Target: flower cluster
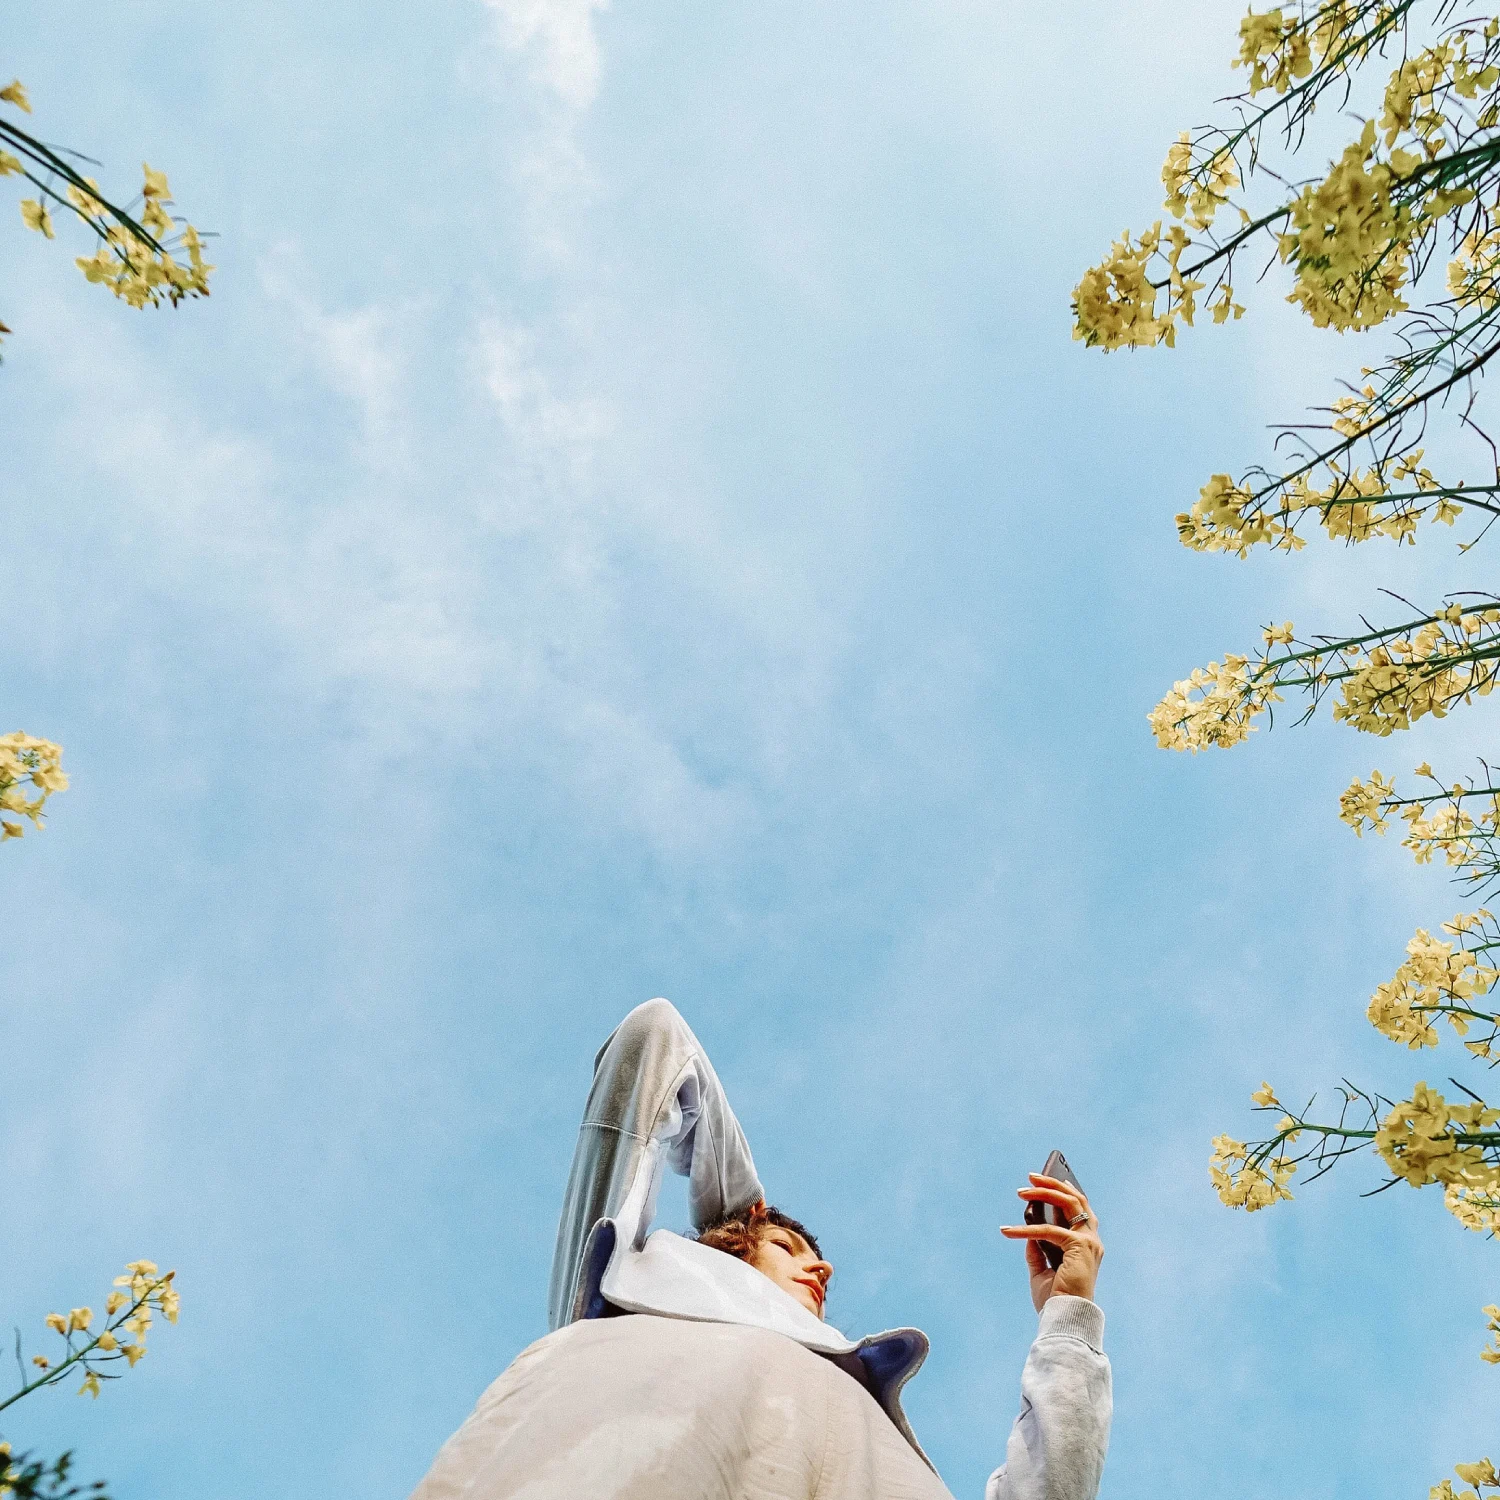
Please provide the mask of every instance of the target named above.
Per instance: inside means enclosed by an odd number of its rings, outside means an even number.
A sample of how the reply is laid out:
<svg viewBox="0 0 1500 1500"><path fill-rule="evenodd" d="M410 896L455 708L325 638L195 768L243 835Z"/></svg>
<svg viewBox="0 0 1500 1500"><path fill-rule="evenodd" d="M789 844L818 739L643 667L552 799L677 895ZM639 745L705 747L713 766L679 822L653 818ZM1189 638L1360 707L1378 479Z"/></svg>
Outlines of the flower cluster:
<svg viewBox="0 0 1500 1500"><path fill-rule="evenodd" d="M1463 608L1455 603L1418 624L1415 629L1379 633L1384 637L1371 646L1352 641L1341 648L1346 666L1322 674L1325 681L1341 681L1341 699L1333 708L1334 719L1383 737L1430 714L1440 718L1460 702L1488 695L1496 681L1495 647L1500 641L1500 608Z"/></svg>
<svg viewBox="0 0 1500 1500"><path fill-rule="evenodd" d="M43 805L53 792L65 790L69 784L67 775L61 768L61 748L55 744L18 731L0 736L0 813L12 813L28 819L36 826L41 826ZM0 842L23 835L23 825L10 819L0 818Z"/></svg>
<svg viewBox="0 0 1500 1500"><path fill-rule="evenodd" d="M1500 971L1481 961L1480 954L1460 945L1463 935L1492 915L1482 907L1476 914L1460 914L1443 926L1458 942L1434 938L1426 929L1419 929L1407 946L1407 956L1391 980L1378 986L1366 1012L1369 1020L1381 1034L1413 1050L1438 1044L1438 1036L1429 1019L1442 1014L1459 1037L1466 1037L1472 1020L1489 1023L1490 1036L1464 1043L1475 1055L1488 1058L1494 1048L1500 1017L1475 1009L1472 1002L1489 991L1500 976Z"/></svg>
<svg viewBox="0 0 1500 1500"><path fill-rule="evenodd" d="M1297 273L1290 297L1321 327L1362 331L1407 308L1403 294L1434 230L1455 211L1472 202L1489 169L1487 160L1467 161L1459 118L1471 129L1489 130L1500 118L1500 67L1493 23L1479 31L1466 22L1450 29L1432 46L1404 57L1386 84L1379 121L1371 118L1320 180L1294 189L1277 208L1254 219L1241 207L1241 230L1226 239L1163 236L1159 223L1137 240L1124 233L1106 261L1088 271L1074 294L1075 337L1105 349L1174 343L1177 322L1193 324L1194 295L1206 285L1203 276L1215 267L1214 321L1243 315L1228 283L1234 254L1256 232L1271 232L1280 259ZM1243 18L1236 65L1250 70L1245 102L1267 89L1285 98L1290 120L1306 119L1321 92L1376 50L1402 21L1410 3L1334 0L1300 13L1275 9ZM1203 235L1242 182L1237 155L1247 150L1252 167L1259 164L1259 128L1280 104L1244 113L1238 128L1210 128L1178 136L1161 171L1167 211ZM1487 223L1477 228L1451 274L1469 296L1487 297L1494 274ZM1190 242L1202 250L1185 270L1178 263Z"/></svg>
<svg viewBox="0 0 1500 1500"><path fill-rule="evenodd" d="M1311 38L1297 16L1286 16L1280 8L1262 13L1249 12L1240 23L1241 51L1233 66L1250 69L1250 77L1247 92L1251 97L1268 88L1284 95L1296 80L1306 78L1313 69Z"/></svg>
<svg viewBox="0 0 1500 1500"><path fill-rule="evenodd" d="M1162 180L1167 192L1165 206L1177 219L1185 218L1194 229L1207 229L1219 208L1228 202L1230 191L1240 185L1240 177L1232 153L1222 148L1212 151L1204 161L1196 161L1191 133L1184 131L1170 150L1162 171Z"/></svg>
<svg viewBox="0 0 1500 1500"><path fill-rule="evenodd" d="M1447 268L1447 288L1459 309L1475 309L1484 314L1492 313L1500 302L1500 224L1495 223L1493 216L1500 213L1500 204L1496 204L1482 222L1465 234Z"/></svg>
<svg viewBox="0 0 1500 1500"><path fill-rule="evenodd" d="M1495 1236L1500 1230L1500 1198L1488 1190L1463 1184L1449 1184L1444 1191L1445 1208L1467 1229Z"/></svg>
<svg viewBox="0 0 1500 1500"><path fill-rule="evenodd" d="M1451 525L1463 511L1463 486L1442 486L1421 462L1423 450L1415 449L1389 465L1378 463L1346 470L1337 460L1328 460L1329 483L1319 488L1302 472L1255 489L1224 474L1213 474L1190 510L1175 517L1180 540L1191 549L1204 552L1231 552L1242 559L1258 544L1274 550L1296 551L1306 544L1296 529L1311 511L1331 538L1353 544L1380 537L1413 543L1420 520ZM1351 412L1356 397L1335 402L1335 429L1358 420ZM1405 482L1411 489L1392 489Z"/></svg>
<svg viewBox="0 0 1500 1500"><path fill-rule="evenodd" d="M1340 689L1333 716L1359 730L1384 737L1428 715L1441 718L1457 705L1490 694L1500 673L1500 607L1452 603L1431 616L1345 640L1323 638L1315 645L1298 645L1287 627L1267 631L1267 648L1255 658L1228 654L1223 665L1212 662L1174 685L1147 717L1159 745L1176 750L1233 746L1253 732L1252 720L1281 699L1281 689L1298 688L1311 696L1310 715L1329 688ZM1424 827L1424 833L1450 837Z"/></svg>
<svg viewBox="0 0 1500 1500"><path fill-rule="evenodd" d="M1134 242L1127 230L1112 247L1109 258L1086 272L1074 292L1074 338L1108 351L1126 347L1174 346L1178 322L1192 327L1197 311L1197 296L1208 284L1180 265L1183 253L1193 241L1178 224L1163 232L1160 220ZM1232 284L1225 276L1218 281L1208 306L1215 324L1244 315L1244 307L1235 302ZM1160 256L1161 278L1153 280L1148 269Z"/></svg>
<svg viewBox="0 0 1500 1500"><path fill-rule="evenodd" d="M1398 815L1408 826L1402 842L1419 864L1428 864L1440 853L1448 866L1460 872L1455 878L1486 888L1500 878L1500 787L1456 784L1445 788L1425 762L1414 773L1431 781L1439 790L1408 798L1399 797L1394 783L1374 770L1368 783L1358 777L1340 797L1340 817L1361 836L1366 827L1383 834L1392 815Z"/></svg>
<svg viewBox="0 0 1500 1500"><path fill-rule="evenodd" d="M179 233L166 210L171 201L166 175L145 165L140 222L149 239L127 224L109 222L100 198L73 185L67 192L75 211L95 228L102 241L93 256L75 261L89 282L108 286L113 293L133 307L158 304L164 299L175 305L189 295L209 295L208 275L215 268L203 261L201 236L191 224L184 224Z"/></svg>
<svg viewBox="0 0 1500 1500"><path fill-rule="evenodd" d="M1478 1101L1462 1104L1448 1104L1442 1095L1423 1082L1417 1084L1410 1099L1398 1103L1383 1120L1373 1139L1374 1148L1394 1175L1415 1187L1438 1183L1494 1191L1500 1187L1500 1169L1487 1160L1485 1147L1491 1143L1484 1132L1500 1119L1500 1111Z"/></svg>
<svg viewBox="0 0 1500 1500"><path fill-rule="evenodd" d="M1480 1352L1481 1361L1492 1364L1500 1363L1500 1308L1493 1305L1486 1305L1482 1310L1487 1318L1486 1333L1490 1336L1490 1340Z"/></svg>
<svg viewBox="0 0 1500 1500"><path fill-rule="evenodd" d="M1086 272L1074 293L1075 338L1107 349L1174 344L1177 313L1169 306L1161 316L1157 313L1158 285L1150 280L1147 269L1161 244L1161 226L1159 222L1133 242L1128 230L1112 247L1109 258ZM1199 288L1189 288L1189 298ZM1193 314L1189 305L1188 323Z"/></svg>
<svg viewBox="0 0 1500 1500"><path fill-rule="evenodd" d="M1242 655L1227 654L1223 663L1211 662L1177 683L1147 717L1159 747L1196 752L1209 747L1228 748L1247 738L1254 728L1252 720L1281 698L1277 692L1274 671L1268 671L1264 660L1254 663Z"/></svg>
<svg viewBox="0 0 1500 1500"><path fill-rule="evenodd" d="M1449 97L1472 102L1491 94L1500 78L1500 67L1495 64L1493 43L1500 32L1500 24L1492 18L1480 32L1461 26L1427 48L1406 58L1391 76L1385 91L1380 125L1388 147L1404 134L1409 135L1430 159L1457 143L1449 138L1453 122ZM1486 97L1475 112L1479 128L1489 129L1495 124L1496 100ZM1483 41L1477 57L1470 52L1471 43Z"/></svg>
<svg viewBox="0 0 1500 1500"><path fill-rule="evenodd" d="M89 226L100 242L94 255L76 261L88 281L108 287L115 295L136 308L209 294L208 278L214 267L203 260L201 234L190 224L180 223L168 210L172 201L166 175L146 164L138 208L124 208L109 200L93 179L79 175L67 158L8 121L0 121L0 140L15 146L16 152L0 149L0 176L20 175L37 189L37 195L20 201L23 225L51 240L56 237L52 207L65 209ZM17 81L0 90L0 100L30 114L32 108L24 86Z"/></svg>
<svg viewBox="0 0 1500 1500"><path fill-rule="evenodd" d="M1445 1189L1445 1205L1465 1227L1494 1234L1500 1231L1500 1133L1489 1128L1500 1121L1500 1111L1471 1095L1472 1102L1451 1104L1424 1083L1417 1084L1410 1099L1396 1102L1346 1084L1339 1090L1344 1103L1334 1119L1321 1121L1306 1118L1311 1102L1302 1112L1287 1111L1267 1083L1251 1097L1258 1111L1279 1115L1270 1137L1248 1144L1223 1134L1214 1139L1209 1173L1222 1202L1231 1207L1260 1208L1291 1195L1286 1185L1301 1163L1312 1162L1311 1182L1331 1169L1341 1158L1373 1146L1395 1178L1417 1188L1437 1184Z"/></svg>
<svg viewBox="0 0 1500 1500"><path fill-rule="evenodd" d="M1278 252L1283 263L1295 265L1297 276L1290 299L1300 305L1316 325L1344 331L1369 329L1407 306L1400 293L1408 278L1412 239L1428 223L1473 196L1466 188L1437 194L1420 208L1392 189L1419 165L1419 157L1398 150L1389 163L1376 160L1376 126L1368 120L1359 140L1348 145L1323 182L1305 187L1290 203L1289 227L1278 236Z"/></svg>
<svg viewBox="0 0 1500 1500"><path fill-rule="evenodd" d="M1429 1500L1479 1500L1478 1487L1500 1489L1500 1478L1489 1458L1484 1458L1475 1463L1462 1463L1454 1466L1455 1473L1461 1481L1476 1486L1476 1489L1455 1490L1451 1480L1446 1479L1429 1490Z"/></svg>
<svg viewBox="0 0 1500 1500"><path fill-rule="evenodd" d="M1209 1168L1210 1178L1223 1204L1251 1212L1294 1197L1286 1185L1296 1170L1295 1164L1283 1155L1252 1162L1252 1149L1224 1133L1213 1139ZM1262 1093L1274 1104L1268 1085L1264 1085Z"/></svg>
<svg viewBox="0 0 1500 1500"><path fill-rule="evenodd" d="M1423 803L1414 803L1402 809L1402 815L1408 823L1408 833L1401 843L1412 850L1416 863L1427 864L1440 852L1449 866L1467 866L1473 864L1482 847L1490 841L1500 816L1500 800L1490 793L1490 807L1480 812L1478 821L1459 799L1467 795L1461 788L1453 788L1445 794L1450 800L1444 805L1424 808Z"/></svg>
<svg viewBox="0 0 1500 1500"><path fill-rule="evenodd" d="M38 1388L56 1383L75 1367L84 1371L79 1393L98 1397L102 1380L118 1378L104 1367L123 1359L131 1369L146 1354L146 1339L156 1311L173 1324L178 1321L181 1300L174 1286L175 1271L161 1272L153 1261L141 1260L129 1263L106 1298L104 1321L96 1331L94 1310L86 1306L47 1315L46 1325L64 1340L64 1351L56 1357L38 1354L31 1361L39 1374L12 1396L0 1402L0 1409Z"/></svg>
<svg viewBox="0 0 1500 1500"><path fill-rule="evenodd" d="M1240 24L1240 53L1232 65L1249 69L1248 97L1270 90L1282 96L1311 74L1316 66L1335 75L1349 71L1360 63L1406 6L1379 0L1325 0L1308 16L1275 8L1263 13L1250 12Z"/></svg>

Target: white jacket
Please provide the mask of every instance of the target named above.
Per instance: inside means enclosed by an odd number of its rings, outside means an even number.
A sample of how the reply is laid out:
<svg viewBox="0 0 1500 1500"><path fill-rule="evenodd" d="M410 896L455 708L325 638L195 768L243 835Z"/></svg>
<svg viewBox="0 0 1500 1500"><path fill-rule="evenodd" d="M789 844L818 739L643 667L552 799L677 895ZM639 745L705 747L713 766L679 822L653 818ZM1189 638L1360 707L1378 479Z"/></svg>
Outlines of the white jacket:
<svg viewBox="0 0 1500 1500"><path fill-rule="evenodd" d="M552 1333L525 1351L483 1396L471 1417L444 1448L412 1500L748 1500L951 1500L903 1415L899 1393L927 1356L928 1340L919 1329L896 1329L851 1341L744 1262L650 1224L665 1166L689 1177L690 1210L695 1228L763 1197L748 1145L702 1046L670 1003L658 998L631 1011L599 1052L559 1227L549 1302ZM1005 1462L988 1480L985 1500L1095 1500L1111 1414L1110 1369L1101 1346L1103 1314L1093 1302L1061 1295L1048 1300L1022 1376L1022 1409L1010 1433Z"/></svg>

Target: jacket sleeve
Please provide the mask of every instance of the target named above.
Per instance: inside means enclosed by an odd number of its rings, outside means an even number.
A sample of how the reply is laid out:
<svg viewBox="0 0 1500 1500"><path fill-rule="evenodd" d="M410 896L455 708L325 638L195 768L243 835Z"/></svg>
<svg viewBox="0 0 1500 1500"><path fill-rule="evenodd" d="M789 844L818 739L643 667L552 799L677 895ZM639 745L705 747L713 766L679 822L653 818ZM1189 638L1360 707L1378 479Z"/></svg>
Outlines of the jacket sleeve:
<svg viewBox="0 0 1500 1500"><path fill-rule="evenodd" d="M616 1219L619 1236L639 1248L649 1231L661 1169L665 1164L689 1178L689 1207L695 1229L729 1212L746 1207L764 1196L748 1145L703 1048L675 1008L665 999L653 999L630 1012L600 1050L573 1161L558 1232L549 1293L549 1324L554 1330L572 1320L581 1262L589 1235L600 1219Z"/></svg>
<svg viewBox="0 0 1500 1500"><path fill-rule="evenodd" d="M1005 1462L988 1480L984 1500L1095 1500L1102 1474L1112 1414L1111 1370L1102 1349L1103 1311L1091 1301L1071 1296L1053 1296L1043 1305L1038 1332L1023 1370L1021 1410L1008 1439Z"/></svg>

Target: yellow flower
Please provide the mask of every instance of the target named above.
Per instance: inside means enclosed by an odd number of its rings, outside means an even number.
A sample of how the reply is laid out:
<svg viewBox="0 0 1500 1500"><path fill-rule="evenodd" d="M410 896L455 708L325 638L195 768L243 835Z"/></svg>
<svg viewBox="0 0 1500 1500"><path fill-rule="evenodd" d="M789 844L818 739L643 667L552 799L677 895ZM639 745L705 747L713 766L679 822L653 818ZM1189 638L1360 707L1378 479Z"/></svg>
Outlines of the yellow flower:
<svg viewBox="0 0 1500 1500"><path fill-rule="evenodd" d="M1459 1478L1471 1484L1481 1484L1489 1486L1500 1486L1500 1480L1491 1462L1487 1457L1476 1463L1456 1464L1454 1469Z"/></svg>
<svg viewBox="0 0 1500 1500"><path fill-rule="evenodd" d="M1460 1144L1459 1136L1485 1129L1500 1119L1500 1112L1482 1104L1447 1104L1442 1095L1419 1082L1411 1098L1396 1105L1383 1120L1372 1144L1393 1174L1417 1188L1433 1182L1478 1188L1490 1194L1500 1183L1500 1172L1487 1164L1481 1146Z"/></svg>
<svg viewBox="0 0 1500 1500"><path fill-rule="evenodd" d="M1482 1309L1487 1318L1486 1332L1492 1336L1500 1335L1500 1307L1488 1305ZM1500 1363L1500 1338L1482 1348L1480 1355L1482 1361L1493 1364Z"/></svg>
<svg viewBox="0 0 1500 1500"><path fill-rule="evenodd" d="M0 176L17 174L23 171L21 160L10 153L0 150Z"/></svg>
<svg viewBox="0 0 1500 1500"><path fill-rule="evenodd" d="M32 109L25 87L19 80L13 80L12 83L0 89L0 100L14 105L27 113L31 113Z"/></svg>
<svg viewBox="0 0 1500 1500"><path fill-rule="evenodd" d="M73 207L86 217L103 217L104 210L97 182L91 178L83 178L88 189L81 188L74 184L69 184L66 190L68 198Z"/></svg>
<svg viewBox="0 0 1500 1500"><path fill-rule="evenodd" d="M1369 784L1357 777L1340 797L1340 819L1354 829L1361 838L1367 823L1374 831L1383 833L1389 822L1384 815L1385 804L1395 793L1394 783L1384 779L1378 770L1373 770Z"/></svg>
<svg viewBox="0 0 1500 1500"><path fill-rule="evenodd" d="M63 1314L51 1313L46 1316L46 1325L60 1334L66 1335L69 1330L68 1320Z"/></svg>
<svg viewBox="0 0 1500 1500"><path fill-rule="evenodd" d="M1249 68L1251 75L1247 91L1251 96L1267 88L1273 88L1277 94L1285 94L1294 80L1306 77L1312 70L1310 38L1295 16L1284 17L1280 8L1263 13L1249 13L1240 24L1241 51L1233 66Z"/></svg>
<svg viewBox="0 0 1500 1500"><path fill-rule="evenodd" d="M91 1323L93 1316L92 1310L86 1307L71 1309L69 1317L69 1331L87 1331Z"/></svg>
<svg viewBox="0 0 1500 1500"><path fill-rule="evenodd" d="M144 180L143 195L148 199L170 199L170 192L166 175L162 172L151 169L148 164L143 164Z"/></svg>
<svg viewBox="0 0 1500 1500"><path fill-rule="evenodd" d="M119 1347L118 1342L113 1333L106 1329L99 1334L97 1340L98 1347L108 1351L114 1351Z"/></svg>
<svg viewBox="0 0 1500 1500"><path fill-rule="evenodd" d="M1193 296L1203 283L1179 276L1176 262L1190 241L1183 229L1174 225L1167 238L1171 250L1161 251L1162 234L1159 222L1133 242L1128 231L1113 245L1109 260L1087 271L1075 290L1073 305L1075 316L1074 338L1107 350L1175 343L1175 322L1180 317L1190 325L1193 317ZM1159 251L1166 257L1168 275L1163 279L1168 291L1167 306L1159 316L1156 309L1160 287L1151 283L1147 268Z"/></svg>
<svg viewBox="0 0 1500 1500"><path fill-rule="evenodd" d="M1252 1212L1293 1196L1285 1185L1295 1171L1295 1164L1283 1157L1275 1157L1268 1162L1269 1172L1248 1162L1246 1145L1224 1134L1214 1138L1209 1167L1210 1179L1225 1206L1245 1208L1247 1212Z"/></svg>
<svg viewBox="0 0 1500 1500"><path fill-rule="evenodd" d="M45 1371L50 1368L50 1362L45 1356L37 1355L32 1357L32 1363L41 1370Z"/></svg>
<svg viewBox="0 0 1500 1500"><path fill-rule="evenodd" d="M1188 132L1183 132L1170 150L1161 175L1168 195L1164 206L1177 218L1186 218L1191 227L1202 230L1208 227L1220 206L1227 202L1229 191L1240 184L1238 172L1232 155L1222 151L1212 155L1200 165L1194 162L1192 142Z"/></svg>
<svg viewBox="0 0 1500 1500"><path fill-rule="evenodd" d="M156 198L147 198L140 220L142 227L159 239L166 237L172 226L172 220L162 207Z"/></svg>
<svg viewBox="0 0 1500 1500"><path fill-rule="evenodd" d="M117 1291L109 1293L105 1303L106 1314L111 1316L128 1303L129 1299L122 1293Z"/></svg>
<svg viewBox="0 0 1500 1500"><path fill-rule="evenodd" d="M1264 1081L1260 1088L1251 1095L1252 1102L1259 1107L1280 1107L1271 1085Z"/></svg>
<svg viewBox="0 0 1500 1500"><path fill-rule="evenodd" d="M19 203L23 222L28 228L41 233L49 239L55 238L55 233L49 211L44 204L34 199L24 199Z"/></svg>
<svg viewBox="0 0 1500 1500"><path fill-rule="evenodd" d="M122 1345L120 1351L124 1354L132 1368L146 1352L144 1346L138 1343Z"/></svg>
<svg viewBox="0 0 1500 1500"><path fill-rule="evenodd" d="M99 1396L101 1387L99 1376L90 1369L85 1376L83 1382L78 1391L79 1396L86 1393L95 1399Z"/></svg>
<svg viewBox="0 0 1500 1500"><path fill-rule="evenodd" d="M1246 739L1254 730L1253 720L1279 699L1273 672L1260 662L1252 669L1247 657L1227 653L1222 665L1212 661L1175 684L1147 718L1160 747L1195 752L1208 747L1228 748Z"/></svg>
<svg viewBox="0 0 1500 1500"><path fill-rule="evenodd" d="M1287 229L1278 236L1280 259L1297 267L1297 283L1288 299L1301 305L1318 327L1333 327L1341 331L1373 327L1407 306L1398 291L1406 283L1413 240L1427 220L1439 218L1462 200L1455 190L1414 202L1392 196L1392 186L1419 160L1383 162L1375 160L1376 126L1370 119L1358 141L1348 146L1323 182L1305 187L1292 202Z"/></svg>

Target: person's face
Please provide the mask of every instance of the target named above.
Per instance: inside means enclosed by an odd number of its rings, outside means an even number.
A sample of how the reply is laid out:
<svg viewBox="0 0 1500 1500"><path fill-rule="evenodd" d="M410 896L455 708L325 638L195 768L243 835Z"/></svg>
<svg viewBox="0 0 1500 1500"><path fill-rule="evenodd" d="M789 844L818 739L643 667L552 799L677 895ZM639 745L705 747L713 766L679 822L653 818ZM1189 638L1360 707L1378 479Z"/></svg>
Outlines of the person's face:
<svg viewBox="0 0 1500 1500"><path fill-rule="evenodd" d="M749 1263L818 1317L822 1319L827 1287L833 1273L832 1265L819 1258L802 1237L793 1231L774 1225L767 1225L764 1229L755 1253Z"/></svg>

